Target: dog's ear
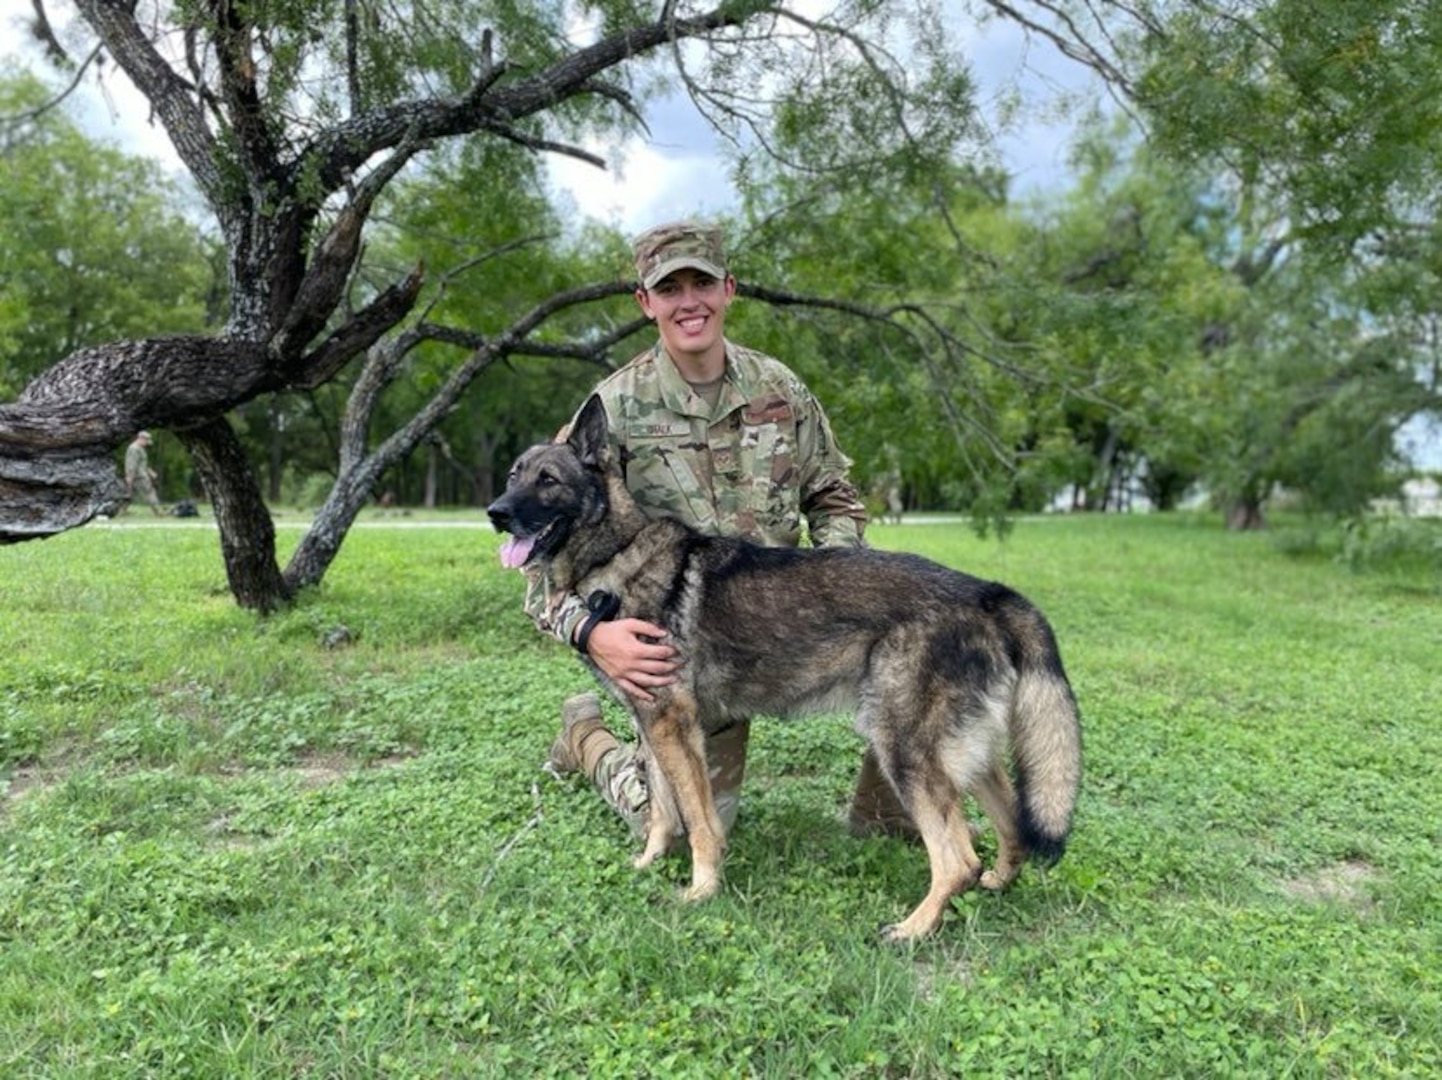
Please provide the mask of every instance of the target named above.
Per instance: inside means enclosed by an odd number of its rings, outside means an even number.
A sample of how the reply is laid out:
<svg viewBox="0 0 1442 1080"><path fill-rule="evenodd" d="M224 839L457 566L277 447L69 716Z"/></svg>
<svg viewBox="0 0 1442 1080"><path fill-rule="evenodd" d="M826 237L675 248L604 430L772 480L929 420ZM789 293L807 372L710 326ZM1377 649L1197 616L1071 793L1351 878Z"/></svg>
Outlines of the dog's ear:
<svg viewBox="0 0 1442 1080"><path fill-rule="evenodd" d="M604 406L599 396L592 394L585 402L570 426L566 442L585 465L604 469L608 458L608 425Z"/></svg>

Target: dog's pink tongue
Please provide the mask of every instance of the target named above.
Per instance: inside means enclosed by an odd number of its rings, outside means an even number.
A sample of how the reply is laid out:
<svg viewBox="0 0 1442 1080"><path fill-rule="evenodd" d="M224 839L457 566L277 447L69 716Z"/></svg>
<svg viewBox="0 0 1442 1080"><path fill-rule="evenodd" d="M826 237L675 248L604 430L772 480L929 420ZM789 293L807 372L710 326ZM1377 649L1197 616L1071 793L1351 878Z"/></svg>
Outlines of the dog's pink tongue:
<svg viewBox="0 0 1442 1080"><path fill-rule="evenodd" d="M500 548L500 559L504 567L518 569L523 566L530 554L535 538L523 538L509 537Z"/></svg>

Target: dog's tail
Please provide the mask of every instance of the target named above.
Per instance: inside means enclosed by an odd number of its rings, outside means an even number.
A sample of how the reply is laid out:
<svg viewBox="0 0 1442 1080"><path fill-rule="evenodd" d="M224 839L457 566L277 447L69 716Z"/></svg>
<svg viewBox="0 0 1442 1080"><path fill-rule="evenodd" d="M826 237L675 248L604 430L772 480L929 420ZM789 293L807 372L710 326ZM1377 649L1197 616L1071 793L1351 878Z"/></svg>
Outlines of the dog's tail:
<svg viewBox="0 0 1442 1080"><path fill-rule="evenodd" d="M1016 770L1021 838L1031 856L1046 865L1056 862L1064 852L1081 781L1081 732L1078 706L1063 668L1053 633L1038 613L1034 624L1025 635L1010 716L1010 737Z"/></svg>

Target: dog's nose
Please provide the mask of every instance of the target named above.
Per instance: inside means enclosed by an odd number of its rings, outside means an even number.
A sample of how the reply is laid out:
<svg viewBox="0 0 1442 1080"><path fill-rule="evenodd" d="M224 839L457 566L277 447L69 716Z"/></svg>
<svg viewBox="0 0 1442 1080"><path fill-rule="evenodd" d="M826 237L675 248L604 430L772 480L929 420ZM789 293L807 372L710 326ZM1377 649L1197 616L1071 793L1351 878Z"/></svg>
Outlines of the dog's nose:
<svg viewBox="0 0 1442 1080"><path fill-rule="evenodd" d="M498 501L487 507L487 512L494 527L499 531L507 531L512 517L511 513Z"/></svg>

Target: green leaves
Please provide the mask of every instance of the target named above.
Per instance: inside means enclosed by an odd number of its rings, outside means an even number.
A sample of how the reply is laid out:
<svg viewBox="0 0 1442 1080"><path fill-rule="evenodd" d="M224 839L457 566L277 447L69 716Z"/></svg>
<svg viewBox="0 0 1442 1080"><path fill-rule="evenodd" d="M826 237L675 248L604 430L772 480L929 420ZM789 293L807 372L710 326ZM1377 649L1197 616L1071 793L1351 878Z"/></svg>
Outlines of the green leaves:
<svg viewBox="0 0 1442 1080"><path fill-rule="evenodd" d="M51 110L14 129L0 158L0 347L0 400L6 399L33 376L76 348L118 339L201 330L212 316L211 297L216 287L209 256L211 245L194 218L185 214L185 192L151 160L130 155L85 136L63 112ZM46 90L30 76L0 76L0 115L12 114L46 99Z"/></svg>
<svg viewBox="0 0 1442 1080"><path fill-rule="evenodd" d="M1438 75L1442 41L1431 6L1411 0L1391 0L1363 5L1275 0L1234 19L1183 8L1173 12L1165 36L1152 39L1138 91L1155 133L1166 145L1190 157L1230 165L1244 185L1266 184L1286 206L1295 226L1319 242L1348 246L1374 228L1393 223L1417 200L1432 203L1442 152L1442 90Z"/></svg>

